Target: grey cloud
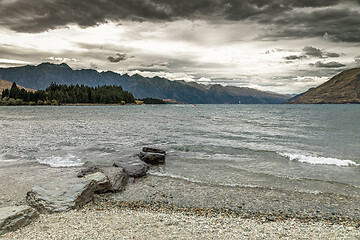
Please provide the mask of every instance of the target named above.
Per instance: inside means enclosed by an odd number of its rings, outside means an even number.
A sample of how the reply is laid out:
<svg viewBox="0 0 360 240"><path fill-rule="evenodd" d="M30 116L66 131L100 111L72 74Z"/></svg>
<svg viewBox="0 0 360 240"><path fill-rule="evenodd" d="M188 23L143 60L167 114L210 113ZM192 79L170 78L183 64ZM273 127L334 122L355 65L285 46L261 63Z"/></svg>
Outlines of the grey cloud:
<svg viewBox="0 0 360 240"><path fill-rule="evenodd" d="M356 42L360 42L360 32L358 28L360 21L360 14L357 10L352 11L344 7L340 9L334 8L342 1L338 0L276 0L272 1L260 0L241 1L237 0L199 0L193 1L165 0L123 0L119 1L109 0L76 0L39 0L35 2L26 0L19 0L6 4L0 2L0 24L16 31L23 32L41 32L60 27L64 27L72 23L84 27L94 26L109 21L133 20L140 21L171 21L181 19L186 19L221 20L239 21L247 19L267 25L268 32L264 37L318 37L328 33L330 40ZM321 8L321 10L308 13L292 11L304 7L314 9ZM359 1L350 0L346 1L359 5ZM323 7L331 7L325 9Z"/></svg>
<svg viewBox="0 0 360 240"><path fill-rule="evenodd" d="M162 72L165 70L161 68L155 68L139 67L135 67L133 68L128 68L127 71L133 71L148 72Z"/></svg>
<svg viewBox="0 0 360 240"><path fill-rule="evenodd" d="M99 69L99 66L98 65L94 63L90 63L90 68L93 69Z"/></svg>
<svg viewBox="0 0 360 240"><path fill-rule="evenodd" d="M117 53L115 57L111 56L110 56L107 58L110 62L115 63L119 63L117 62L123 61L127 59L127 55L126 54L118 53Z"/></svg>
<svg viewBox="0 0 360 240"><path fill-rule="evenodd" d="M356 56L354 60L355 60L356 63L360 63L360 55L358 56Z"/></svg>
<svg viewBox="0 0 360 240"><path fill-rule="evenodd" d="M347 66L338 62L328 62L326 63L319 61L314 64L313 65L318 68L337 68L344 67Z"/></svg>
<svg viewBox="0 0 360 240"><path fill-rule="evenodd" d="M322 58L333 58L340 57L340 54L338 53L332 52L328 52L312 46L305 46L302 51L303 51L303 54L301 55L290 55L282 58L289 61L305 59L309 57Z"/></svg>
<svg viewBox="0 0 360 240"><path fill-rule="evenodd" d="M305 54L309 56L318 57L322 58L323 57L323 53L320 49L313 47L309 46L305 46L303 50Z"/></svg>
<svg viewBox="0 0 360 240"><path fill-rule="evenodd" d="M327 58L327 57L331 58L335 58L340 57L340 55L339 53L331 52L324 51L315 47L309 46L305 46L303 50L306 55L309 56L321 58Z"/></svg>
<svg viewBox="0 0 360 240"><path fill-rule="evenodd" d="M282 58L289 61L295 60L299 60L302 59L307 58L306 56L302 55L290 55Z"/></svg>
<svg viewBox="0 0 360 240"><path fill-rule="evenodd" d="M327 52L326 51L325 56L332 58L335 58L340 57L340 54L332 52Z"/></svg>
<svg viewBox="0 0 360 240"><path fill-rule="evenodd" d="M169 65L168 62L152 62L150 63L143 63L142 62L141 67L149 68L156 67L167 67Z"/></svg>

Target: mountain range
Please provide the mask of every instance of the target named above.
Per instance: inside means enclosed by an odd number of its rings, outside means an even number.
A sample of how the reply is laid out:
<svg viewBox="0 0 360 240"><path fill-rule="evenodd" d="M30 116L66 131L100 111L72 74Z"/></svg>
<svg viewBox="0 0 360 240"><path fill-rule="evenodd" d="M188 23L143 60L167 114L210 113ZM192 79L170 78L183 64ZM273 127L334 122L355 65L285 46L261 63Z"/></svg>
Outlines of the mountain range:
<svg viewBox="0 0 360 240"><path fill-rule="evenodd" d="M308 91L297 96L289 100L289 103L300 104L335 104L356 103L360 103L360 68L354 68L342 72L338 74L333 77L328 81L318 86L319 87L309 89Z"/></svg>
<svg viewBox="0 0 360 240"><path fill-rule="evenodd" d="M111 71L101 72L91 69L74 70L64 63L60 64L44 63L35 66L30 65L8 68L0 68L0 78L11 82L15 82L24 87L32 89L44 89L49 86L52 82L59 84L64 84L68 85L73 84L85 85L93 87L105 85L121 85L123 89L132 93L134 97L139 99L148 98L169 99L178 102L198 104L236 104L240 103L245 104L264 104L268 103L275 104L284 103L289 99L289 95L284 95L247 88L239 87L217 85L204 85L193 82L177 81L171 81L167 79L158 77L149 78L136 74L131 76L127 74L122 75Z"/></svg>

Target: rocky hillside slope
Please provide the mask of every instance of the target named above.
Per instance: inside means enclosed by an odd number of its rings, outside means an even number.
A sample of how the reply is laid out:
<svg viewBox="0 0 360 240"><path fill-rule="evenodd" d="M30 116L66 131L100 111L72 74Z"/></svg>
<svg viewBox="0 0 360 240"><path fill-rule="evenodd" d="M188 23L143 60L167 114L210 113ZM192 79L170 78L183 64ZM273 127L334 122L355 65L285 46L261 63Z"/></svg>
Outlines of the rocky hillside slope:
<svg viewBox="0 0 360 240"><path fill-rule="evenodd" d="M3 90L6 89L10 89L13 83L13 82L8 81L0 79L0 92L1 94ZM23 89L24 87L18 85L17 84L18 88ZM34 90L26 88L24 88L28 91L34 91Z"/></svg>
<svg viewBox="0 0 360 240"><path fill-rule="evenodd" d="M289 103L300 104L335 104L356 103L360 103L360 68L354 68L349 70L344 71L333 77L328 81L315 88L311 88L306 92L299 95L290 100Z"/></svg>

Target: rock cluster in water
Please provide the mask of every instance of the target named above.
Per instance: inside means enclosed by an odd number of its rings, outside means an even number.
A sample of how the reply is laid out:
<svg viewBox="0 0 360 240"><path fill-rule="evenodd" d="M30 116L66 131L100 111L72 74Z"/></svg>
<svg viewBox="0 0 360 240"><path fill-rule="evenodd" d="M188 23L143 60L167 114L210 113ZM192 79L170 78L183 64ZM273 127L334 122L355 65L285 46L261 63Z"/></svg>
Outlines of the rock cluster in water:
<svg viewBox="0 0 360 240"><path fill-rule="evenodd" d="M78 174L72 178L54 182L45 183L35 187L27 193L26 200L28 205L13 207L8 207L0 208L0 235L17 229L30 223L32 219L36 218L39 213L45 213L62 212L80 208L92 200L95 193L114 192L119 192L123 190L128 182L130 178L138 178L144 176L150 168L149 164L161 164L165 163L166 152L162 150L158 149L144 147L138 156L140 159L132 158L114 163L112 167L104 166L92 166L82 170Z"/></svg>

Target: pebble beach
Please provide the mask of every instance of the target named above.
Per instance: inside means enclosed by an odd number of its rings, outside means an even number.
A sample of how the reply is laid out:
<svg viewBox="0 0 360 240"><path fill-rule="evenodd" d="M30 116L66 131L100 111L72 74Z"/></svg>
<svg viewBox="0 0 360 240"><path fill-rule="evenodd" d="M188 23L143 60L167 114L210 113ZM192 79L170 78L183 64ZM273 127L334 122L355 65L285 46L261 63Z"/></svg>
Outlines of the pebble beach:
<svg viewBox="0 0 360 240"><path fill-rule="evenodd" d="M119 208L115 208L111 206L100 209L93 205L90 205L85 208L78 211L72 211L59 214L41 215L39 219L22 229L3 235L2 239L83 239L360 239L360 230L354 227L336 224L330 224L323 222L304 223L293 220L270 222L265 222L258 220L235 217L227 217L222 215L214 216L204 216L186 213L154 211L145 209L139 210L134 210Z"/></svg>
<svg viewBox="0 0 360 240"><path fill-rule="evenodd" d="M217 197L211 197L201 184L172 181L151 175L143 178L136 179L134 183L130 183L124 192L114 194L108 193L95 196L94 200L83 208L63 213L43 214L27 226L16 231L2 235L0 239L360 239L359 223L357 219L345 219L342 210L335 212L338 216L331 219L326 219L326 210L317 217L312 217L308 214L303 213L303 217L289 214L273 214L281 208L281 204L276 205L270 198L275 198L277 193L255 189L244 189L240 194L245 197L238 202L245 202L242 211L232 211L229 202L231 195L221 196L225 193L217 192ZM8 168L7 173L11 172L11 179L3 171L0 176L3 183L6 179L9 184L3 184L1 191L8 193L3 195L0 202L2 206L11 205L19 205L24 203L26 191L32 187L45 181L65 178L74 174L80 168L68 168L62 169L34 166L28 166L27 172L21 167L17 168L13 166ZM314 198L312 204L321 208L324 200L313 194ZM358 202L348 202L346 207L359 206ZM291 205L290 197L281 202L287 201L292 209L296 212ZM34 173L38 173L42 177L34 178ZM269 205L273 211L264 211ZM297 202L301 206L301 198ZM205 188L213 192L216 190ZM212 201L219 198L219 202ZM259 208L261 204L265 208ZM251 197L255 201L250 201ZM224 207L227 203L228 207Z"/></svg>

